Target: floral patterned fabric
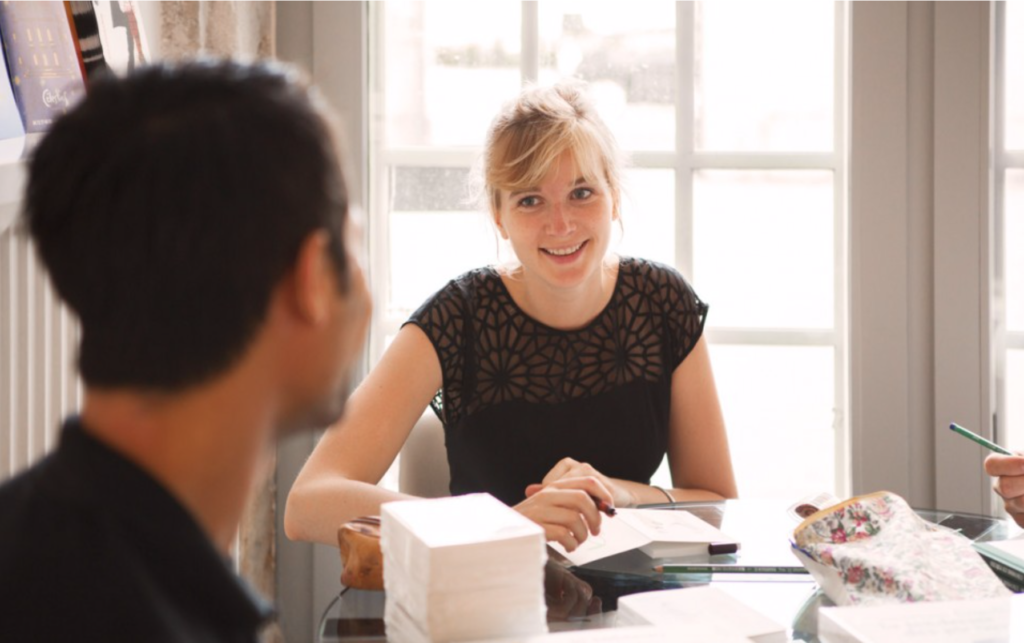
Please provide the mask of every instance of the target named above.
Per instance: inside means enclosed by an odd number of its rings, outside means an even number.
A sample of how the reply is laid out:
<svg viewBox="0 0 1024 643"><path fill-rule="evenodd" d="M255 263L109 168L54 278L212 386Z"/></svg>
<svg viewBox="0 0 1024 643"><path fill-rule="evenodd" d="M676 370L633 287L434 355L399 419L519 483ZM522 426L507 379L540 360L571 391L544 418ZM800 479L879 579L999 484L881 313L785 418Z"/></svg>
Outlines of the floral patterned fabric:
<svg viewBox="0 0 1024 643"><path fill-rule="evenodd" d="M884 491L854 498L816 513L805 520L794 532L794 550L836 604L868 604L886 602L911 602L993 597L1007 595L1009 591L971 547L971 542L957 532L922 520L899 495Z"/></svg>

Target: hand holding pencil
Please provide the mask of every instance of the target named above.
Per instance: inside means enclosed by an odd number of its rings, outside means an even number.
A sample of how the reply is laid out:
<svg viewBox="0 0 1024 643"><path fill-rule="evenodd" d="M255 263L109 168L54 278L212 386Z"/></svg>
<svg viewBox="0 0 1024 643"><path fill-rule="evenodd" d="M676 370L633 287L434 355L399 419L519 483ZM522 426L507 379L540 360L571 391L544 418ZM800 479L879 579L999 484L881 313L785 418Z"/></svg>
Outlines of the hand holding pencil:
<svg viewBox="0 0 1024 643"><path fill-rule="evenodd" d="M949 426L951 430L994 452L985 459L984 466L986 473L996 479L993 484L993 489L1004 501L1004 506L1007 512L1019 526L1024 527L1024 455L1015 453L976 434L954 423Z"/></svg>
<svg viewBox="0 0 1024 643"><path fill-rule="evenodd" d="M544 484L530 484L525 491L525 499L513 508L542 527L547 540L557 542L569 552L576 549L591 536L600 534L602 515L611 516L615 513L612 493L595 477L586 476L560 479Z"/></svg>

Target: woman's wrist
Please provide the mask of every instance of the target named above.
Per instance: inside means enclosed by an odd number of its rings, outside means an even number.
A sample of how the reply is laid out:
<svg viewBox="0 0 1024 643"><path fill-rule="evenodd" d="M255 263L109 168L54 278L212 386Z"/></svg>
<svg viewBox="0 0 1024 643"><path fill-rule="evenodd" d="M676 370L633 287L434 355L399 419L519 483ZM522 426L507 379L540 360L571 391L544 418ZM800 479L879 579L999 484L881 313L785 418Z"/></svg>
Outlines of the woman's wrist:
<svg viewBox="0 0 1024 643"><path fill-rule="evenodd" d="M652 489L653 489L660 493L668 503L674 503L675 501L674 497L664 488L656 485L650 485ZM654 502L662 502L662 500L660 499Z"/></svg>

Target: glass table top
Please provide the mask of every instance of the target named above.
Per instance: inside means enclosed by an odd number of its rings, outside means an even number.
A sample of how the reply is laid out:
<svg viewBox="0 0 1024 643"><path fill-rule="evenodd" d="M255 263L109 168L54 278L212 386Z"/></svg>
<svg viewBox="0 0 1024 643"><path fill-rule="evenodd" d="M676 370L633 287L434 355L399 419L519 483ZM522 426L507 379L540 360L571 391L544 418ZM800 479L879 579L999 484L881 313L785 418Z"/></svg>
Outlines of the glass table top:
<svg viewBox="0 0 1024 643"><path fill-rule="evenodd" d="M545 590L550 631L615 626L617 598L637 592L711 584L779 622L789 624L789 640L816 643L817 608L832 605L790 551L790 537L800 522L788 513L788 502L763 500L732 500L715 502L662 504L647 507L673 511L687 510L741 542L738 553L677 559L652 559L636 549L581 566L573 566L549 547L550 558L545 568ZM385 640L383 623L384 593L345 589L334 601L321 619L320 643ZM958 530L971 540L1001 540L1021 533L1010 521L978 515L918 508L921 518ZM682 573L662 573L654 568L662 564L700 566L702 571ZM752 570L777 570L772 573Z"/></svg>

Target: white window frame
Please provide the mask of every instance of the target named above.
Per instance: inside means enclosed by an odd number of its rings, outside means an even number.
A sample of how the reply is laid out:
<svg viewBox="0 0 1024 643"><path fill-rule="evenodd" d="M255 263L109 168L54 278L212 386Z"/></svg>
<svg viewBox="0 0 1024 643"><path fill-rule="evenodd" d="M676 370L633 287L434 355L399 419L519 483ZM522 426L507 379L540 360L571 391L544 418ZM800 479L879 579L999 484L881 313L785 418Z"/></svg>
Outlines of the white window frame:
<svg viewBox="0 0 1024 643"><path fill-rule="evenodd" d="M1005 226L1004 195L1006 172L1010 170L1024 170L1024 150L1007 150L1005 146L1005 45L1006 39L1005 4L995 1L993 11L994 56L993 149L993 216L996 241L993 245L994 262L994 292L996 296L994 315L995 368L997 417L993 433L997 441L1005 441L1010 427L1005 426L1007 393L1005 377L1007 352L1011 350L1024 350L1024 332L1009 330L1007 323L1005 300L1005 281L1006 269L1004 252Z"/></svg>

